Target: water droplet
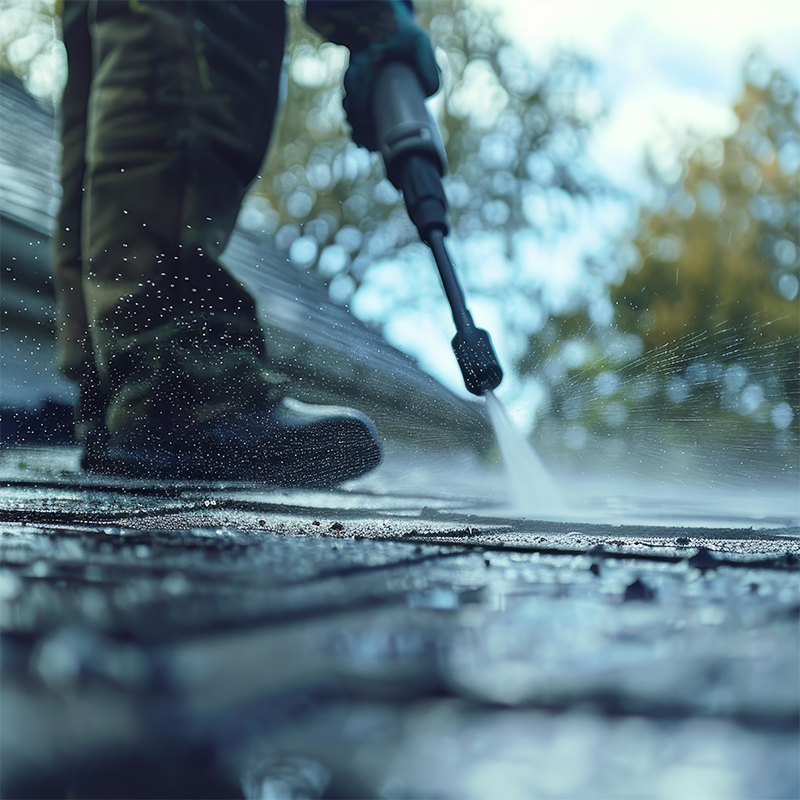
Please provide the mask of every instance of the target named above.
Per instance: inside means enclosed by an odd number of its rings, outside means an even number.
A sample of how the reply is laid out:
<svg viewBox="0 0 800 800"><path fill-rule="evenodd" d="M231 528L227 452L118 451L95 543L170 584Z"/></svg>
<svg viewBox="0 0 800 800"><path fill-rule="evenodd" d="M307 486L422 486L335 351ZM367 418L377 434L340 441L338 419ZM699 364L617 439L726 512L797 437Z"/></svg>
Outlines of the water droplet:
<svg viewBox="0 0 800 800"><path fill-rule="evenodd" d="M33 577L40 578L47 577L50 573L50 567L46 561L38 560L31 564L30 569L30 573Z"/></svg>
<svg viewBox="0 0 800 800"><path fill-rule="evenodd" d="M175 572L168 575L162 580L162 588L169 594L175 596L186 593L189 589L189 583L186 577L181 572Z"/></svg>
<svg viewBox="0 0 800 800"><path fill-rule="evenodd" d="M774 426L780 430L784 430L789 427L794 417L794 413L788 402L782 402L775 405L771 412L771 419Z"/></svg>
<svg viewBox="0 0 800 800"><path fill-rule="evenodd" d="M55 635L44 641L33 657L33 668L49 686L64 686L74 682L80 673L81 661L78 645L67 632L57 632Z"/></svg>
<svg viewBox="0 0 800 800"><path fill-rule="evenodd" d="M15 598L20 593L22 586L22 581L17 575L9 571L2 571L0 574L0 600L10 600Z"/></svg>

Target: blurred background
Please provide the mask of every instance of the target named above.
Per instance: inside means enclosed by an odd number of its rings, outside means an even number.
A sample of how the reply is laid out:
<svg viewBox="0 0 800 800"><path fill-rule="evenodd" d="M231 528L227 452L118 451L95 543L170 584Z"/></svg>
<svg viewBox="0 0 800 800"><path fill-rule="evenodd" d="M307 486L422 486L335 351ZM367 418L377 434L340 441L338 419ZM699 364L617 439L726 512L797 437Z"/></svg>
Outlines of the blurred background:
<svg viewBox="0 0 800 800"><path fill-rule="evenodd" d="M477 323L490 331L508 376L498 391L517 423L549 463L569 472L602 468L612 462L627 475L683 482L706 480L733 486L757 478L798 480L800 279L798 230L800 217L800 9L794 2L763 0L759 3L609 2L486 0L417 0L418 16L434 38L444 89L429 104L442 129L450 165L447 187L453 223L451 245ZM302 3L290 2L291 40L286 59L286 98L270 156L242 211L241 228L273 235L296 271L317 276L333 302L347 308L456 393L466 395L450 346L452 322L429 254L416 238L398 194L385 178L380 159L351 144L340 103L346 51L322 41L302 23ZM1 0L0 5L0 68L21 78L32 95L56 107L66 71L55 0Z"/></svg>

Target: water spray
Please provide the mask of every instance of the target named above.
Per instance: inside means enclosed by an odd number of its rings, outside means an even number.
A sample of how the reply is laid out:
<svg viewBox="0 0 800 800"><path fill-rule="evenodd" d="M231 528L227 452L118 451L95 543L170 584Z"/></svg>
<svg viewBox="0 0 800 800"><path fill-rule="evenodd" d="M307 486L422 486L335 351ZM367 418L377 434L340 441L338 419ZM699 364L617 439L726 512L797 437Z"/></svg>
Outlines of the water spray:
<svg viewBox="0 0 800 800"><path fill-rule="evenodd" d="M414 71L404 62L392 62L383 67L376 81L374 101L374 116L377 139L390 181L402 192L408 212L422 239L431 249L452 314L456 330L452 346L467 389L473 394L480 396L492 391L500 384L503 374L488 332L476 326L466 304L465 298L444 240L448 234L447 203L441 179L446 171L446 158L438 129L426 107L424 94Z"/></svg>
<svg viewBox="0 0 800 800"><path fill-rule="evenodd" d="M515 509L520 513L557 514L562 510L559 492L533 449L515 430L502 403L493 393L504 377L488 332L476 326L466 304L465 298L445 243L448 234L447 203L442 184L447 165L439 130L426 108L424 94L415 73L407 64L397 62L384 65L377 79L373 105L376 136L389 179L403 194L409 216L423 240L431 249L452 314L456 330L452 346L467 389L473 394L484 398L508 475Z"/></svg>

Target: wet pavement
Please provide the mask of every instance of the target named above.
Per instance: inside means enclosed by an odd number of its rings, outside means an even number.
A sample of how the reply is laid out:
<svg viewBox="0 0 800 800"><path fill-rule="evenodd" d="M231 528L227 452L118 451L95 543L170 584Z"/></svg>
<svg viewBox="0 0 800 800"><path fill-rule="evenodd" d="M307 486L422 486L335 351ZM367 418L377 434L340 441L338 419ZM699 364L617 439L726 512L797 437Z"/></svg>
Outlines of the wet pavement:
<svg viewBox="0 0 800 800"><path fill-rule="evenodd" d="M74 448L16 448L0 451L0 497L2 633L2 791L4 797L342 797L795 798L800 796L800 531L791 491L742 512L732 492L713 504L688 491L635 501L600 490L571 505L570 516L551 522L513 516L506 511L501 476L465 458L416 460L398 452L377 473L334 492L294 492L231 484L165 485L86 478L78 474Z"/></svg>

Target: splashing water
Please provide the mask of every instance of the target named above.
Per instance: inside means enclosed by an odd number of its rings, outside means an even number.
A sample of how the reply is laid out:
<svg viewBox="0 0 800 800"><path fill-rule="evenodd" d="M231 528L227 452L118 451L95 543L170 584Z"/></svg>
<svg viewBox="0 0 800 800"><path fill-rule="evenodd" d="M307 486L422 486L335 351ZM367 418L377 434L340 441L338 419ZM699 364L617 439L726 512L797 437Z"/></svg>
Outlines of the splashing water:
<svg viewBox="0 0 800 800"><path fill-rule="evenodd" d="M510 420L503 404L490 390L484 394L488 414L493 427L509 482L514 510L521 513L534 514L541 516L562 514L566 509L560 492L535 451L515 428Z"/></svg>
<svg viewBox="0 0 800 800"><path fill-rule="evenodd" d="M583 365L555 382L552 405L562 412L544 421L541 431L554 448L564 445L581 472L649 482L763 493L765 483L797 485L798 470L797 359L798 336L780 336L771 332L775 322L753 314L746 318L754 344L746 344L740 327L721 324L670 340L643 353L643 343L636 335L608 332L606 367L600 372L585 350ZM557 365L574 342L568 342L543 370Z"/></svg>

